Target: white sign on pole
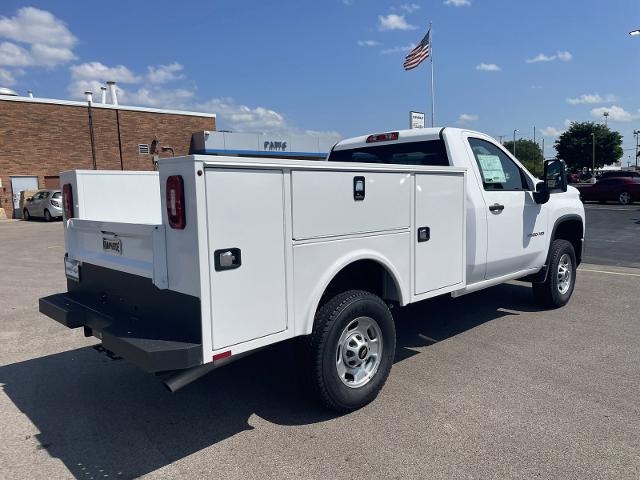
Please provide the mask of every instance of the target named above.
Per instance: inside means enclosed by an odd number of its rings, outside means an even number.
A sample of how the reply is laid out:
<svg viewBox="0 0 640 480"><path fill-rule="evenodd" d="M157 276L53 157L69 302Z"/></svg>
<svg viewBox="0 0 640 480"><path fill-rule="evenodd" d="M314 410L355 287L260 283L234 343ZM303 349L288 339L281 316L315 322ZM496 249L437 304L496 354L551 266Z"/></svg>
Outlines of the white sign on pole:
<svg viewBox="0 0 640 480"><path fill-rule="evenodd" d="M419 112L411 111L410 114L410 128L412 129L421 128L425 128L425 113L423 112Z"/></svg>

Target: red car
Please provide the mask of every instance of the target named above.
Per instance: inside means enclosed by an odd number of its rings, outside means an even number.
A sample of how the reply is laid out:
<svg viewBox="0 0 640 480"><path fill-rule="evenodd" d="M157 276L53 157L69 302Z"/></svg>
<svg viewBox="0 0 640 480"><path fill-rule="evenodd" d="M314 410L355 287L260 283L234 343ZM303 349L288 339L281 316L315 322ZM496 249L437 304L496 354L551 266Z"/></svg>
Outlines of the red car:
<svg viewBox="0 0 640 480"><path fill-rule="evenodd" d="M631 204L634 201L640 201L640 179L636 178L629 178L615 177L613 178L606 178L598 181L592 185L573 185L580 190L581 199L584 201L598 201L602 203L609 201L616 201L623 205Z"/></svg>

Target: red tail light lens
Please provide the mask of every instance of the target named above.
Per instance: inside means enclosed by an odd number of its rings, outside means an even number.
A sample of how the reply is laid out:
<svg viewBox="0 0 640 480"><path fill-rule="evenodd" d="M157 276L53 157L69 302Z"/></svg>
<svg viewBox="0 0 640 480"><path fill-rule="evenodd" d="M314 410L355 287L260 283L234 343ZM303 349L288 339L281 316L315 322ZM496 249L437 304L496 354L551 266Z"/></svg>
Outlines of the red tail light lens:
<svg viewBox="0 0 640 480"><path fill-rule="evenodd" d="M166 186L166 205L169 224L173 229L184 229L186 225L184 194L184 185L182 176L175 175L167 177Z"/></svg>
<svg viewBox="0 0 640 480"><path fill-rule="evenodd" d="M65 219L69 219L74 218L74 203L72 185L70 184L63 184L63 197L64 213Z"/></svg>
<svg viewBox="0 0 640 480"><path fill-rule="evenodd" d="M399 136L399 132L389 132L387 133L377 134L371 135L366 139L366 143L371 143L383 141L387 141L398 140Z"/></svg>

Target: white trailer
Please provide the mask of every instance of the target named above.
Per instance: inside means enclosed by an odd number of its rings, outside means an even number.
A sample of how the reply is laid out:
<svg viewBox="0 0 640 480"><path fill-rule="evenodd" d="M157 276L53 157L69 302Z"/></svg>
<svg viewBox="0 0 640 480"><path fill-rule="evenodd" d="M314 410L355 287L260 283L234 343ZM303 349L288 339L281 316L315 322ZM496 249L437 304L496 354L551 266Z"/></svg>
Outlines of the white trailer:
<svg viewBox="0 0 640 480"><path fill-rule="evenodd" d="M479 133L447 128L393 132L347 140L335 146L326 162L196 155L161 161L159 172L111 172L77 171L62 173L68 292L40 299L40 311L70 328L84 327L85 333L101 339L104 348L152 372L166 372L165 384L173 391L214 368L275 342L301 337L315 389L328 407L341 411L353 410L371 401L381 389L391 369L395 348L395 328L388 304L402 306L442 294L460 295L528 274L539 301L554 306L564 305L572 293L584 229L584 213L576 192L566 188L566 175L559 161L548 166L550 181L538 182L494 140ZM515 190L503 188L515 182L521 186Z"/></svg>

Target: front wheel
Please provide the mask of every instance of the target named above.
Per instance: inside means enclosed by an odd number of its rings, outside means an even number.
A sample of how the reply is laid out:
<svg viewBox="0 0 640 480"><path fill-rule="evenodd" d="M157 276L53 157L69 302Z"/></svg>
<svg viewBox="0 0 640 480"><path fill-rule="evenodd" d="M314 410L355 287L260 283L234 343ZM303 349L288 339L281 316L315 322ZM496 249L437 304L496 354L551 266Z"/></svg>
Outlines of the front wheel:
<svg viewBox="0 0 640 480"><path fill-rule="evenodd" d="M25 208L23 211L23 220L28 221L29 221L31 217L28 210Z"/></svg>
<svg viewBox="0 0 640 480"><path fill-rule="evenodd" d="M45 209L44 211L44 215L45 221L50 222L52 219L52 217L48 209Z"/></svg>
<svg viewBox="0 0 640 480"><path fill-rule="evenodd" d="M368 292L357 290L353 290L336 295L316 312L313 332L309 343L311 366L311 386L327 407L338 412L348 412L360 408L374 400L382 388L390 372L395 354L396 339L394 321L389 309L382 299Z"/></svg>
<svg viewBox="0 0 640 480"><path fill-rule="evenodd" d="M622 205L628 205L632 203L632 197L630 193L626 191L624 191L619 194L618 199L619 203Z"/></svg>
<svg viewBox="0 0 640 480"><path fill-rule="evenodd" d="M575 252L572 244L565 240L559 239L553 241L550 247L548 270L546 280L541 283L533 283L532 287L535 300L539 305L551 308L558 308L565 305L569 300L575 287L576 271L577 267L576 263Z"/></svg>

